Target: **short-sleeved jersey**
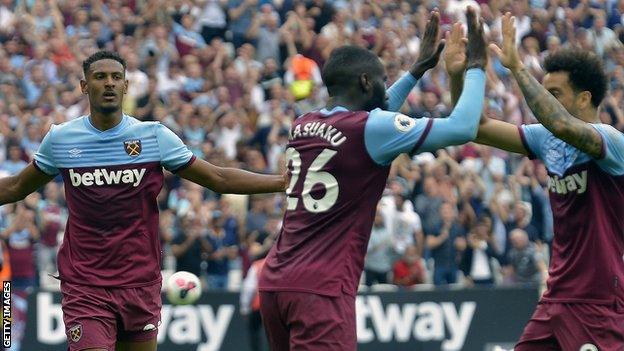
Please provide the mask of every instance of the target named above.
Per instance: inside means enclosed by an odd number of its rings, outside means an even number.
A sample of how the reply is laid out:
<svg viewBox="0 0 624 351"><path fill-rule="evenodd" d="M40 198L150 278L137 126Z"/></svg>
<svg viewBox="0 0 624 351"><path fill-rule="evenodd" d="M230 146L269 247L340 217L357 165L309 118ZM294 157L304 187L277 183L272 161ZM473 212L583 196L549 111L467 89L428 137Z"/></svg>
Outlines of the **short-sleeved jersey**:
<svg viewBox="0 0 624 351"><path fill-rule="evenodd" d="M542 159L550 175L549 184L550 199L554 220L554 236L552 246L552 255L546 291L542 300L555 302L611 304L617 301L624 302L624 185L624 135L609 125L601 124L592 124L603 138L603 151L600 158L595 159L557 138L541 125L522 125L519 130L524 144L531 157Z"/></svg>
<svg viewBox="0 0 624 351"><path fill-rule="evenodd" d="M174 172L191 164L195 158L178 137L166 127L156 122L141 122L132 117L124 115L121 122L110 130L100 131L91 124L89 116L84 116L51 128L34 157L35 167L49 175L61 174L65 185L65 192L68 209L68 218L64 238L58 254L59 277L62 281L106 287L135 287L153 284L161 281L160 268L161 251L158 232L158 208L156 198L163 184L162 167Z"/></svg>
<svg viewBox="0 0 624 351"><path fill-rule="evenodd" d="M281 233L268 255L259 282L259 289L265 291L298 291L336 297L342 293L355 295L363 267L364 259L377 205L386 183L390 161L401 153L413 153L423 142L431 126L429 119L415 120L400 114L380 110L355 112L337 107L330 111L325 109L303 115L294 122L290 134L290 139L286 152L292 174L290 186L287 190L287 207Z"/></svg>

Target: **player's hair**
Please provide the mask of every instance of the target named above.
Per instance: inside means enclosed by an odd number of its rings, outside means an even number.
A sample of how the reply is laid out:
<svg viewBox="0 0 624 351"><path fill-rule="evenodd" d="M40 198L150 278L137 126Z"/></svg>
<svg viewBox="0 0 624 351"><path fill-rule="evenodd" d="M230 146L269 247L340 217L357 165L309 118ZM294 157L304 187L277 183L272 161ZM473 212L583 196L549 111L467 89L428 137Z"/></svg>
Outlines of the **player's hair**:
<svg viewBox="0 0 624 351"><path fill-rule="evenodd" d="M87 77L87 73L90 68L91 64L100 60L107 59L115 60L120 63L123 67L125 72L126 66L126 62L118 53L105 50L96 52L83 61L82 65L83 67L83 72L86 78Z"/></svg>
<svg viewBox="0 0 624 351"><path fill-rule="evenodd" d="M323 67L322 72L322 79L327 88L329 95L334 96L341 93L343 90L356 82L357 77L363 73L376 74L383 74L383 67L378 57L370 51L358 46L342 46L332 51L331 55Z"/></svg>
<svg viewBox="0 0 624 351"><path fill-rule="evenodd" d="M599 57L592 52L574 48L568 48L559 50L545 58L544 67L547 73L560 72L568 72L569 80L573 88L578 91L590 91L592 104L597 108L605 96L608 88L608 81L603 64Z"/></svg>

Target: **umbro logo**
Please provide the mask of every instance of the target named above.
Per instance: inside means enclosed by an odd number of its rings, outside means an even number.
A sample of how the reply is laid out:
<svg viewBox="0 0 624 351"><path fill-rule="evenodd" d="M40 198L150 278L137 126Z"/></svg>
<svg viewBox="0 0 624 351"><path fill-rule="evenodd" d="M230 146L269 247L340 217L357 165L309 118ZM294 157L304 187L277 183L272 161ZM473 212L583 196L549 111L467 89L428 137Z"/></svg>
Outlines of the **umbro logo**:
<svg viewBox="0 0 624 351"><path fill-rule="evenodd" d="M552 149L550 151L549 149L548 156L551 156L549 157L553 158L557 159L562 157L562 155L558 150Z"/></svg>
<svg viewBox="0 0 624 351"><path fill-rule="evenodd" d="M71 158L79 158L81 156L82 150L78 149L79 148L74 148L68 151L70 159Z"/></svg>

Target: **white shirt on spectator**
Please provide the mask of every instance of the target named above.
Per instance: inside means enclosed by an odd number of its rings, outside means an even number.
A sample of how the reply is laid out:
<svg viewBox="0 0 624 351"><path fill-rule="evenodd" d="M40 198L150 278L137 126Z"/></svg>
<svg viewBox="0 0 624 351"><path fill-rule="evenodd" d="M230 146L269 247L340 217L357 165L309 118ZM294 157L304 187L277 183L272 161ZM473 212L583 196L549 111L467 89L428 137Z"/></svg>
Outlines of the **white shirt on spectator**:
<svg viewBox="0 0 624 351"><path fill-rule="evenodd" d="M396 208L394 197L392 196L384 196L381 200L382 206L381 210L384 217L384 221L388 230L393 235L394 248L397 253L402 255L408 246L415 244L415 233L422 230L422 226L420 217L414 210L412 203L408 200L404 201L400 210Z"/></svg>
<svg viewBox="0 0 624 351"><path fill-rule="evenodd" d="M133 71L129 71L125 74L129 83L128 86L127 95L135 99L144 96L147 92L149 84L149 80L147 74L139 69Z"/></svg>
<svg viewBox="0 0 624 351"><path fill-rule="evenodd" d="M237 155L237 150L236 146L238 142L242 137L242 130L240 124L238 124L233 128L228 128L224 127L220 128L216 141L216 146L223 150L226 157L230 159L235 159Z"/></svg>
<svg viewBox="0 0 624 351"><path fill-rule="evenodd" d="M4 6L0 6L0 31L11 33L14 32L15 28L15 14L8 8Z"/></svg>
<svg viewBox="0 0 624 351"><path fill-rule="evenodd" d="M212 28L225 28L226 24L226 15L222 5L223 0L207 0L205 4L201 10L197 11L198 8L194 8L190 13L197 18L196 27L197 25L196 31L201 32L201 28L204 26Z"/></svg>

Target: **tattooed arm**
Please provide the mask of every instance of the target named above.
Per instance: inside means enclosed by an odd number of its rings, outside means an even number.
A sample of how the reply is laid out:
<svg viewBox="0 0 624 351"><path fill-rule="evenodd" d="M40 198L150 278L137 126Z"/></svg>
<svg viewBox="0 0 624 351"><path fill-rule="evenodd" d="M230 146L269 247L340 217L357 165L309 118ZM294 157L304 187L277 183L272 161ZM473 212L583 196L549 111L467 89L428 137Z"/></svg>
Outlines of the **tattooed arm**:
<svg viewBox="0 0 624 351"><path fill-rule="evenodd" d="M515 42L515 19L509 12L503 16L502 23L503 42L501 48L494 44L489 47L496 52L504 66L511 70L521 89L528 105L542 125L560 139L593 157L598 158L602 156L603 139L592 125L574 117L560 104L558 100L537 81L522 65Z"/></svg>
<svg viewBox="0 0 624 351"><path fill-rule="evenodd" d="M511 70L520 87L527 103L537 119L558 138L595 158L601 157L602 153L603 141L601 136L597 130L590 124L572 116L559 102L555 97L551 94L530 74L526 68L522 68Z"/></svg>

